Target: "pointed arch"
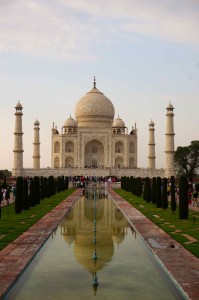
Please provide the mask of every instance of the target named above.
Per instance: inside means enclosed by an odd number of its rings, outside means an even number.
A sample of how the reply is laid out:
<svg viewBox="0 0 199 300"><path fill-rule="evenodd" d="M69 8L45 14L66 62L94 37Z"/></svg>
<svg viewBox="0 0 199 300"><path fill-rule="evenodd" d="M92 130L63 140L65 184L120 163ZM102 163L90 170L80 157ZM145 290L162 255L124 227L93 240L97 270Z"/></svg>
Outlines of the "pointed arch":
<svg viewBox="0 0 199 300"><path fill-rule="evenodd" d="M133 169L134 168L135 168L134 162L134 158L132 156L129 160L129 168Z"/></svg>
<svg viewBox="0 0 199 300"><path fill-rule="evenodd" d="M70 141L69 141L65 143L65 152L67 153L74 152L74 143Z"/></svg>
<svg viewBox="0 0 199 300"><path fill-rule="evenodd" d="M93 139L86 144L85 149L85 166L87 167L91 167L95 168L98 167L102 167L105 165L104 150L104 146L101 142L96 139Z"/></svg>
<svg viewBox="0 0 199 300"><path fill-rule="evenodd" d="M59 153L60 151L60 144L57 140L54 144L54 153Z"/></svg>
<svg viewBox="0 0 199 300"><path fill-rule="evenodd" d="M66 157L65 160L65 167L67 168L70 167L68 168L73 167L74 167L74 159L71 157Z"/></svg>
<svg viewBox="0 0 199 300"><path fill-rule="evenodd" d="M59 157L55 157L54 162L54 168L60 168L60 161Z"/></svg>
<svg viewBox="0 0 199 300"><path fill-rule="evenodd" d="M129 145L129 153L134 153L135 151L134 142L130 142Z"/></svg>
<svg viewBox="0 0 199 300"><path fill-rule="evenodd" d="M124 146L122 142L120 141L118 141L115 145L115 153L123 153L124 149Z"/></svg>
<svg viewBox="0 0 199 300"><path fill-rule="evenodd" d="M119 169L123 167L123 158L119 157L118 156L115 160L115 168L118 168Z"/></svg>

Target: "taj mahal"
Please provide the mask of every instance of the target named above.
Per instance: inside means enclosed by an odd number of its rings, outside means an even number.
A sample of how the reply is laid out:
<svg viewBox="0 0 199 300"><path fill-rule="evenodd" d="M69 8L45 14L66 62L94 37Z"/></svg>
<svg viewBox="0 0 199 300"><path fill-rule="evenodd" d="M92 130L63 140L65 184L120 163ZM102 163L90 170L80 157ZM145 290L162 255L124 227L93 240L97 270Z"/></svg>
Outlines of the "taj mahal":
<svg viewBox="0 0 199 300"><path fill-rule="evenodd" d="M34 121L33 136L33 163L32 168L24 168L23 163L23 131L22 124L23 108L20 102L16 103L15 112L14 152L14 160L12 172L13 176L52 176L56 177L61 176L115 176L119 177L123 176L146 177L168 177L175 175L174 162L174 136L173 111L174 109L171 103L166 107L166 122L165 139L166 143L165 156L165 169L156 169L155 142L155 125L153 121L149 122L148 147L148 167L144 169L139 168L137 164L138 154L137 139L138 132L135 124L131 129L129 133L124 121L119 116L115 118L115 111L113 103L101 92L96 87L95 76L92 89L77 102L75 108L75 118L69 117L65 122L59 132L54 123L52 127L51 168L40 168L40 124L38 120Z"/></svg>

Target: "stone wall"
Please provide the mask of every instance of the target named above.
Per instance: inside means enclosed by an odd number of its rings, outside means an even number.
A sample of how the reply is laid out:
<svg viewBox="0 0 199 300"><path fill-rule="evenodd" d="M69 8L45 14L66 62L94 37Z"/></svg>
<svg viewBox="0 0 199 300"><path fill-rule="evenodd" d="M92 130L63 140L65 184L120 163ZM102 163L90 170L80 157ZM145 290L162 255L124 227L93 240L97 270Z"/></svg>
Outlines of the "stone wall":
<svg viewBox="0 0 199 300"><path fill-rule="evenodd" d="M139 168L135 169L128 169L124 168L120 169L108 168L69 168L55 169L49 168L33 169L31 168L27 169L23 168L25 169L13 169L12 171L12 175L16 177L19 176L28 177L41 176L48 177L52 175L53 177L64 176L103 176L101 177L110 176L115 176L119 177L126 176L143 177L141 178L147 177L151 178L159 176L163 178L165 175L165 170L163 169L154 169L156 170L148 169L144 169Z"/></svg>

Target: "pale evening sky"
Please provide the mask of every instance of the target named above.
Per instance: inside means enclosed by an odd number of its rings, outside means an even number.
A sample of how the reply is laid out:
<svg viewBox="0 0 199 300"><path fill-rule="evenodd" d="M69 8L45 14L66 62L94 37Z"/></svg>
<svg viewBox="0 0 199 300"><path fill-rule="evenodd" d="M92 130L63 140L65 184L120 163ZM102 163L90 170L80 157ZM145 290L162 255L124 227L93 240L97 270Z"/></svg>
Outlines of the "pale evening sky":
<svg viewBox="0 0 199 300"><path fill-rule="evenodd" d="M151 119L155 122L156 164L157 168L164 167L165 149L166 106L171 102L175 108L174 113L175 147L189 145L192 140L199 140L199 0L193 0L105 0L0 0L0 101L1 105L0 130L0 169L12 170L13 162L15 107L19 99L23 107L23 133L24 167L32 167L33 143L33 124L37 118L40 123L41 167L51 166L51 130L53 122L57 125L59 132L69 116L75 117L74 111L77 101L93 87L93 76L96 76L97 88L111 100L115 108L115 117L120 116L124 121L129 131L136 122L138 130L138 167L147 167L148 147L148 125Z"/></svg>

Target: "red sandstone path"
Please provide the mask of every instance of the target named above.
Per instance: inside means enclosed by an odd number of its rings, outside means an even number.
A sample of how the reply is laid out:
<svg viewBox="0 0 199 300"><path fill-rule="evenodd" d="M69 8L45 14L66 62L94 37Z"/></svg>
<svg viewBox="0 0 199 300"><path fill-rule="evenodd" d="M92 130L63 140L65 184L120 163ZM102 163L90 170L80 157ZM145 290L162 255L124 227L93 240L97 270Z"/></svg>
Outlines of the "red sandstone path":
<svg viewBox="0 0 199 300"><path fill-rule="evenodd" d="M111 189L109 189L109 193L116 204L121 210L127 218L130 223L141 236L159 262L172 279L179 289L185 293L185 299L199 300L199 259L194 256L174 240L166 233L127 202ZM15 283L24 270L29 264L64 216L70 209L81 194L82 190L78 189L65 200L10 244L1 251L0 252L0 298L1 300Z"/></svg>

